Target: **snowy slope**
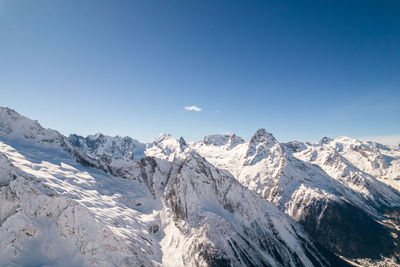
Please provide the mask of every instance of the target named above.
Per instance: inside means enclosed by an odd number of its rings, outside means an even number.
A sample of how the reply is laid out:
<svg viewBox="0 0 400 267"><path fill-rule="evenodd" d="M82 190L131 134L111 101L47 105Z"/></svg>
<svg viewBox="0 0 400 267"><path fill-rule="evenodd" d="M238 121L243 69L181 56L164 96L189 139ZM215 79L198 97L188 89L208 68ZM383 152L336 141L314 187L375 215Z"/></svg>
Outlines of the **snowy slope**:
<svg viewBox="0 0 400 267"><path fill-rule="evenodd" d="M1 141L0 146L2 166L10 166L2 172L1 181L1 233L2 259L2 264L19 266L27 263L41 265L63 264L70 267L68 258L75 259L74 265L119 266L131 266L136 263L151 266L151 260L144 256L149 247L140 237L149 235L144 232L147 228L145 221L140 217L147 216L143 211L147 208L147 213L152 212L150 207L136 206L138 201L151 204L151 197L146 195L142 185L115 178L100 171L81 167L77 164L65 153L58 153L54 151L44 150L38 155L28 147L17 147L18 151ZM48 158L42 156L48 152Z"/></svg>
<svg viewBox="0 0 400 267"><path fill-rule="evenodd" d="M219 266L224 265L241 266L245 265L288 266L325 266L343 264L338 258L318 247L297 223L272 204L237 181L229 172L215 167L187 145L183 139L178 140L168 135L162 135L146 146L130 138L110 137L99 135L85 138L74 136L67 138L55 131L42 128L38 123L23 117L11 110L0 108L0 200L0 227L1 265L16 266L31 264L37 265L82 266ZM227 144L233 149L244 142L241 138L228 138ZM257 152L251 156L257 158Z"/></svg>

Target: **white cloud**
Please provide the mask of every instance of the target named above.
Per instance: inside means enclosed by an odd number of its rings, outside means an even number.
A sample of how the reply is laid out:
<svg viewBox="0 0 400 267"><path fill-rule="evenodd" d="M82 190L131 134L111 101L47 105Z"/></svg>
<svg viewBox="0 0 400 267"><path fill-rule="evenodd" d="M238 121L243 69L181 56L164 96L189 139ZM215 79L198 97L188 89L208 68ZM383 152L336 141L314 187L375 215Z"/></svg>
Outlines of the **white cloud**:
<svg viewBox="0 0 400 267"><path fill-rule="evenodd" d="M199 107L195 106L187 106L183 108L188 111L193 111L200 112L203 110Z"/></svg>
<svg viewBox="0 0 400 267"><path fill-rule="evenodd" d="M398 134L396 135L379 136L363 137L359 138L360 140L365 141L373 141L387 145L396 145L400 143L400 134Z"/></svg>

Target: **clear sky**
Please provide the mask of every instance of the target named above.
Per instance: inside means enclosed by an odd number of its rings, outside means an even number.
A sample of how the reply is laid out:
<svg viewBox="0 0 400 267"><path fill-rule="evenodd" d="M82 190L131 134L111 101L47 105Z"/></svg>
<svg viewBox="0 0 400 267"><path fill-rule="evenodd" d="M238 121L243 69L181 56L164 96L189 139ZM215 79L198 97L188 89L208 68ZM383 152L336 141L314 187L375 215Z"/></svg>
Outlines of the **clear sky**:
<svg viewBox="0 0 400 267"><path fill-rule="evenodd" d="M232 132L248 139L258 128L263 127L274 134L280 141L299 140L318 140L323 136L375 137L400 134L400 1L351 1L240 1L230 0L174 1L28 0L0 0L0 105L10 107L26 116L38 120L43 126L56 129L65 134L74 133L85 135L100 131L112 135L128 135L143 141L150 141L161 133L167 133L193 141L209 134Z"/></svg>

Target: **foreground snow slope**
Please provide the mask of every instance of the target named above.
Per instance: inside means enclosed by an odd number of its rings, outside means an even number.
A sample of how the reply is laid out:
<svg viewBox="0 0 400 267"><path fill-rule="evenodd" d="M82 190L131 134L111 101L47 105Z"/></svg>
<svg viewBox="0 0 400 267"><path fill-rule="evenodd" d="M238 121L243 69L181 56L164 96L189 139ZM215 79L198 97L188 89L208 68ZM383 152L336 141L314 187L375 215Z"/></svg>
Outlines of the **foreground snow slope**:
<svg viewBox="0 0 400 267"><path fill-rule="evenodd" d="M229 172L216 168L188 146L183 139L178 140L168 135L162 135L144 149L142 144L129 138L115 138L98 135L85 138L74 136L67 138L55 131L42 128L38 123L23 117L10 109L0 108L0 241L1 251L0 264L8 266L32 265L87 266L227 266L253 265L278 266L325 266L343 264L339 259L323 249L317 248L312 240L294 220L280 211L272 204L234 179ZM243 141L237 138L233 143Z"/></svg>
<svg viewBox="0 0 400 267"><path fill-rule="evenodd" d="M146 239L152 238L148 232L149 222L153 221L154 200L143 185L137 182L119 179L100 171L79 166L68 154L59 151L21 146L12 147L0 141L1 162L4 167L1 177L1 228L0 240L3 254L1 258L2 264L16 266L34 263L41 265L63 264L63 260L67 258L77 259L74 265L126 266L139 265L152 266L152 260L146 255L153 252L153 248ZM71 265L68 260L65 265Z"/></svg>

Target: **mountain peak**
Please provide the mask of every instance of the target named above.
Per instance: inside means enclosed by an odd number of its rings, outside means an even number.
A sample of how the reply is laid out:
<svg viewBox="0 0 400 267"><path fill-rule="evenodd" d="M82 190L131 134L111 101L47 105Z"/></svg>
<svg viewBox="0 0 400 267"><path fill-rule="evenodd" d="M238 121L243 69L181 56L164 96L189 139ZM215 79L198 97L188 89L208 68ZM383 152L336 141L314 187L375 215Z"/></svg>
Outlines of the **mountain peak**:
<svg viewBox="0 0 400 267"><path fill-rule="evenodd" d="M100 132L95 133L97 134L89 135L88 134L87 139L92 140L94 140L101 139L105 137L105 135Z"/></svg>
<svg viewBox="0 0 400 267"><path fill-rule="evenodd" d="M17 112L14 110L7 107L0 107L0 129L3 129L7 127L7 126L11 127L15 122L21 120L25 120L31 122L33 125L33 123L37 123L38 125L37 121L34 121L27 118L21 115Z"/></svg>
<svg viewBox="0 0 400 267"><path fill-rule="evenodd" d="M267 132L264 128L259 128L253 136L250 141L248 145L248 149L246 155L248 159L245 163L246 165L250 164L251 165L256 163L261 160L270 156L274 157L282 154L282 149L279 143L271 133Z"/></svg>
<svg viewBox="0 0 400 267"><path fill-rule="evenodd" d="M152 144L160 143L167 140L172 140L172 139L176 140L177 139L170 134L166 133L163 133L161 134L153 140Z"/></svg>
<svg viewBox="0 0 400 267"><path fill-rule="evenodd" d="M32 144L38 143L55 144L62 144L64 138L61 134L54 130L48 129L43 128L36 120L32 120L20 114L12 109L5 107L0 107L0 135L8 138L31 143Z"/></svg>
<svg viewBox="0 0 400 267"><path fill-rule="evenodd" d="M156 148L161 149L167 151L172 151L179 150L179 148L182 148L187 147L181 144L186 144L186 141L185 141L182 136L179 140L170 134L164 133L162 134L161 134L157 137L150 143L146 146L149 148Z"/></svg>
<svg viewBox="0 0 400 267"><path fill-rule="evenodd" d="M265 135L270 133L266 131L265 128L259 128L255 133L254 135Z"/></svg>
<svg viewBox="0 0 400 267"><path fill-rule="evenodd" d="M22 116L14 110L10 108L6 107L0 107L0 113L8 113L10 115L15 114L19 116Z"/></svg>
<svg viewBox="0 0 400 267"><path fill-rule="evenodd" d="M252 137L249 143L258 143L262 142L273 143L278 143L278 142L272 134L268 132L263 128L259 128Z"/></svg>
<svg viewBox="0 0 400 267"><path fill-rule="evenodd" d="M320 139L319 144L328 144L331 140L332 142L332 139L326 136L324 136L324 137Z"/></svg>
<svg viewBox="0 0 400 267"><path fill-rule="evenodd" d="M181 147L181 149L188 146L187 145L187 144L183 137L180 137L179 142L179 143Z"/></svg>

